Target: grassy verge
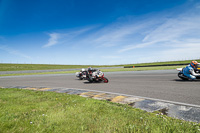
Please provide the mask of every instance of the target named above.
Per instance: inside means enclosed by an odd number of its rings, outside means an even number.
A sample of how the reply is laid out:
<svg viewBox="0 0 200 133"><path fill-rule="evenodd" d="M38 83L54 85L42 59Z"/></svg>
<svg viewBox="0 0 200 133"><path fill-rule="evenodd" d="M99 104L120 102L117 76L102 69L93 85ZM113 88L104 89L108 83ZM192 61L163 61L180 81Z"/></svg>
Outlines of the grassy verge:
<svg viewBox="0 0 200 133"><path fill-rule="evenodd" d="M160 67L150 67L134 68L121 68L105 69L101 69L101 71L106 72L110 72L125 71L138 71L153 70L163 70L174 69L183 67L185 66L164 66ZM35 75L50 74L61 74L74 73L79 71L74 70L76 71L67 71L55 72L51 72L35 73L26 73L10 74L4 74L0 75L1 76L12 76L27 75Z"/></svg>
<svg viewBox="0 0 200 133"><path fill-rule="evenodd" d="M1 76L14 76L27 75L38 75L51 74L62 74L75 73L78 71L74 70L72 71L67 71L53 72L47 72L33 73L24 73L10 74L4 74L0 75Z"/></svg>
<svg viewBox="0 0 200 133"><path fill-rule="evenodd" d="M174 61L164 62L160 62L146 63L134 64L130 64L124 66L137 66L135 67L140 66L145 66L158 65L171 64L188 64L193 60L186 60L184 61ZM196 61L200 62L199 58L198 60L197 58Z"/></svg>
<svg viewBox="0 0 200 133"><path fill-rule="evenodd" d="M122 68L108 69L102 69L103 72L109 72L124 71L140 71L155 70L167 70L174 69L178 68L185 67L185 65L183 66L167 66L153 67L148 67L134 68Z"/></svg>
<svg viewBox="0 0 200 133"><path fill-rule="evenodd" d="M183 64L187 63L188 64L192 61L190 60L187 60L183 61L178 61L162 62L146 63L135 64L121 65L58 65L42 64L6 64L0 63L0 71L15 71L32 70L41 70L58 69L69 69L82 68L95 67L93 68L98 67L110 67L127 66L148 66L155 65L172 64ZM197 61L200 62L199 58Z"/></svg>
<svg viewBox="0 0 200 133"><path fill-rule="evenodd" d="M99 66L91 65L92 66L88 65L56 65L40 64L4 64L0 63L0 71L16 71L31 70L43 70L58 69L72 69L81 68L96 67L113 67L115 66L106 65L108 66L104 65Z"/></svg>
<svg viewBox="0 0 200 133"><path fill-rule="evenodd" d="M139 109L135 109L129 106L113 103L106 101L100 101L92 99L80 97L75 95L70 95L63 93L45 92L35 91L16 89L0 89L0 132L44 132L69 132L73 133L80 132L105 132L109 133L114 132L143 132L141 133L150 132L174 132L178 133L187 132L200 132L200 124L189 122L183 121L152 113L148 113Z"/></svg>

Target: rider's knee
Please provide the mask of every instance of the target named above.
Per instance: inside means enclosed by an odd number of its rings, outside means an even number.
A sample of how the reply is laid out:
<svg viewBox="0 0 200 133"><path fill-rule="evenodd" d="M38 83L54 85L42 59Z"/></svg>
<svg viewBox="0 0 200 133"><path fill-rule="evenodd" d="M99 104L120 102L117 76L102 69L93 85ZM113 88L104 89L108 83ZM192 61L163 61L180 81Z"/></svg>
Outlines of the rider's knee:
<svg viewBox="0 0 200 133"><path fill-rule="evenodd" d="M191 80L196 80L196 77L192 75L190 77Z"/></svg>

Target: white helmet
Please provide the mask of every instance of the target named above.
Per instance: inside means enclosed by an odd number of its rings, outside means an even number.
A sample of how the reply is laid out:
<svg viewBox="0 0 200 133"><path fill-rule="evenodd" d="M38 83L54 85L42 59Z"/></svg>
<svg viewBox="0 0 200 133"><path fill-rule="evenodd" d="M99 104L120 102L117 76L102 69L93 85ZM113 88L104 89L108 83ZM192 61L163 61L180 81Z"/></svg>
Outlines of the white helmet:
<svg viewBox="0 0 200 133"><path fill-rule="evenodd" d="M80 70L85 71L85 69L83 68Z"/></svg>

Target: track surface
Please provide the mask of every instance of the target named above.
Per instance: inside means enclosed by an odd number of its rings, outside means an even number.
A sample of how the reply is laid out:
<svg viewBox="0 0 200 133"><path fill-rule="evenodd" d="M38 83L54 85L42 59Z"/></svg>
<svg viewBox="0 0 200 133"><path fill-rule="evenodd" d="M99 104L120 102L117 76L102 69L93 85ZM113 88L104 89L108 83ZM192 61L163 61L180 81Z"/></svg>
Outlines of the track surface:
<svg viewBox="0 0 200 133"><path fill-rule="evenodd" d="M200 105L200 81L194 81L196 82L188 81L183 81L178 78L177 75L178 72L174 70L159 70L157 71L147 71L125 72L115 72L105 73L105 76L109 79L109 83L90 83L85 80L80 80L76 78L74 74L68 74L46 75L42 75L20 76L4 77L0 77L0 86L4 87L15 86L20 86L41 87L74 88L103 91L110 92L119 93L138 96L158 99L177 102L185 103L189 104Z"/></svg>

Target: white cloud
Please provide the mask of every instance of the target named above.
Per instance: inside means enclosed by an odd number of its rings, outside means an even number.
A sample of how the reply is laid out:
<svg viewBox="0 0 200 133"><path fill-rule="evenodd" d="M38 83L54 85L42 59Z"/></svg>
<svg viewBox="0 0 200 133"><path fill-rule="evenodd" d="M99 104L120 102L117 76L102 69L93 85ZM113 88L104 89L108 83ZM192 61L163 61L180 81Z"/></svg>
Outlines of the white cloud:
<svg viewBox="0 0 200 133"><path fill-rule="evenodd" d="M56 33L52 33L48 35L50 36L50 37L47 44L46 44L42 47L50 47L54 45L58 44L58 39L60 38L60 34Z"/></svg>
<svg viewBox="0 0 200 133"><path fill-rule="evenodd" d="M132 42L134 41L134 37L138 36L138 32L139 34L143 29L148 28L148 25L152 22L144 22L144 21L139 24L136 24L132 21L128 21L130 22L116 22L110 25L108 25L96 32L92 37L90 41L95 45L101 47L114 47L116 46L129 45L131 41Z"/></svg>
<svg viewBox="0 0 200 133"><path fill-rule="evenodd" d="M81 35L82 35L91 30L96 27L94 26L89 26L91 27L86 27L78 29L70 30L66 30L68 31L63 30L56 32L48 34L50 38L48 39L48 43L43 46L44 48L54 46L52 45L62 44L66 44L70 43L74 41L75 42L80 40L72 40Z"/></svg>
<svg viewBox="0 0 200 133"><path fill-rule="evenodd" d="M183 16L185 17L181 17L167 20L165 23L157 27L154 31L144 37L143 42L153 42L151 41L157 42L161 42L175 40L182 39L179 37L182 37L188 35L194 35L195 32L199 30L200 30L200 16Z"/></svg>
<svg viewBox="0 0 200 133"><path fill-rule="evenodd" d="M200 43L200 42L198 39L200 35L200 13L196 11L196 8L195 10L191 10L182 14L172 16L174 17L172 18L167 19L165 18L158 18L166 21L161 24L154 24L150 26L154 27L152 31L145 35L142 40L139 41L141 42L133 43L134 44L124 46L119 52L121 53L135 49L142 48L153 45L165 45L163 44L170 46L180 45L180 43L178 42L190 43L190 39L194 39ZM144 33L145 31L147 29L144 29ZM152 20L155 21L159 21L157 20ZM187 49L184 50L187 51Z"/></svg>
<svg viewBox="0 0 200 133"><path fill-rule="evenodd" d="M197 54L195 49L188 46L191 45L196 47L200 42L199 35L200 37L200 15L198 3L189 8L181 7L178 13L175 12L175 9L170 12L169 10L158 14L154 13L143 16L139 18L132 16L122 18L108 25L102 25L93 27L76 29L57 33L49 39L49 42L47 46L50 46L62 43L67 44L75 49L77 48L78 50L88 48L92 55L98 54L101 50L106 56L98 56L103 60L107 59L107 60L111 61L115 60L123 63L126 57L127 62L132 59L127 57L130 56L132 52L134 56L132 58L135 62L139 61L143 61L168 60L166 59L172 60L176 58L187 57L187 55L182 53L187 53L188 50L195 51L195 54ZM143 53L143 55L136 56L137 53ZM155 54L150 51L154 50ZM171 55L170 59L167 55ZM195 56L189 55L193 58Z"/></svg>
<svg viewBox="0 0 200 133"><path fill-rule="evenodd" d="M143 43L135 45L128 45L126 46L122 49L117 52L121 53L131 50L139 48L143 48L150 45L154 44L154 42L149 42L147 43Z"/></svg>

